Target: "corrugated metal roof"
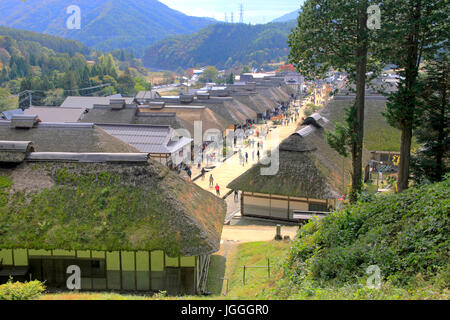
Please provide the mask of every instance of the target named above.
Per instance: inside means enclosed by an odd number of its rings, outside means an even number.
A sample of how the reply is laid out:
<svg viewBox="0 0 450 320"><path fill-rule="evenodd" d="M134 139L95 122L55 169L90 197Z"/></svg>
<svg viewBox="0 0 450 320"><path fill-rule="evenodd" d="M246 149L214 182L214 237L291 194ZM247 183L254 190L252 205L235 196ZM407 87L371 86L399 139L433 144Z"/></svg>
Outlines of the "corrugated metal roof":
<svg viewBox="0 0 450 320"><path fill-rule="evenodd" d="M314 132L316 129L313 125L309 125L294 133L302 137L305 137Z"/></svg>
<svg viewBox="0 0 450 320"><path fill-rule="evenodd" d="M22 109L18 109L14 110L9 110L1 112L0 115L1 115L0 119L11 120L12 116L16 114L22 114L24 113Z"/></svg>
<svg viewBox="0 0 450 320"><path fill-rule="evenodd" d="M191 142L191 139L181 139L175 143L172 143L173 129L168 126L131 125L103 125L97 125L109 134L131 145L139 150L139 151L149 153L155 153L172 154Z"/></svg>

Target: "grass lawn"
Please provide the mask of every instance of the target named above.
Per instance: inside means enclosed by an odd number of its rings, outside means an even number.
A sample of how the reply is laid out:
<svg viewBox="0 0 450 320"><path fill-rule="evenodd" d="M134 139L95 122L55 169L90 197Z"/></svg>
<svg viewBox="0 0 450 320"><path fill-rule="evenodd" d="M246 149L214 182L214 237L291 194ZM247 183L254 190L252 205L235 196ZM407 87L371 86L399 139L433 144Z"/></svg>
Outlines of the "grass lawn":
<svg viewBox="0 0 450 320"><path fill-rule="evenodd" d="M225 299L259 299L264 298L265 290L274 286L276 281L280 279L282 275L282 264L286 256L291 245L290 241L282 241L280 242L273 241L269 242L260 242L239 244L229 255L227 260L225 277L229 279L229 292ZM270 273L270 278L269 280L267 268L246 269L246 284L243 283L243 266L268 266L267 258L269 259L271 268Z"/></svg>

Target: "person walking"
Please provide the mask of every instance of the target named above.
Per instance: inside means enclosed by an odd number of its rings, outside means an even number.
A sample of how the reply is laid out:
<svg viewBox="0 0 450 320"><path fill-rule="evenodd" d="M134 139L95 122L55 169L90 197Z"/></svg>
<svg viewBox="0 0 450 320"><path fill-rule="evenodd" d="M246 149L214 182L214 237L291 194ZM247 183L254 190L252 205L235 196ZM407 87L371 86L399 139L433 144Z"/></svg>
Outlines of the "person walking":
<svg viewBox="0 0 450 320"><path fill-rule="evenodd" d="M245 155L246 161L247 165L248 163L248 155L247 151Z"/></svg>
<svg viewBox="0 0 450 320"><path fill-rule="evenodd" d="M203 182L205 180L205 176L206 172L205 168L202 168L201 173Z"/></svg>
<svg viewBox="0 0 450 320"><path fill-rule="evenodd" d="M189 176L189 181L193 180L192 179L192 172L189 168L187 171L188 178Z"/></svg>
<svg viewBox="0 0 450 320"><path fill-rule="evenodd" d="M258 150L257 154L258 162L260 161L260 151Z"/></svg>
<svg viewBox="0 0 450 320"><path fill-rule="evenodd" d="M234 201L237 203L239 200L239 194L238 190L235 190L234 193Z"/></svg>
<svg viewBox="0 0 450 320"><path fill-rule="evenodd" d="M218 184L217 183L215 188L217 196L220 196L220 188Z"/></svg>
<svg viewBox="0 0 450 320"><path fill-rule="evenodd" d="M212 174L211 173L209 180L209 185L211 189L214 185L214 179Z"/></svg>

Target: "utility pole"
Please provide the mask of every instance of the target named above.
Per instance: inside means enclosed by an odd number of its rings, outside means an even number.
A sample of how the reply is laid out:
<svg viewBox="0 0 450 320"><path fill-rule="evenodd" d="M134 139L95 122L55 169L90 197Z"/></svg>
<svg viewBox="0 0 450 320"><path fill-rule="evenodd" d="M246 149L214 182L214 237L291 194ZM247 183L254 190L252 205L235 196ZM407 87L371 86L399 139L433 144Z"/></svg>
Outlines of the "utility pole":
<svg viewBox="0 0 450 320"><path fill-rule="evenodd" d="M244 15L243 8L243 4L240 4L240 21L238 22L243 23L244 23Z"/></svg>

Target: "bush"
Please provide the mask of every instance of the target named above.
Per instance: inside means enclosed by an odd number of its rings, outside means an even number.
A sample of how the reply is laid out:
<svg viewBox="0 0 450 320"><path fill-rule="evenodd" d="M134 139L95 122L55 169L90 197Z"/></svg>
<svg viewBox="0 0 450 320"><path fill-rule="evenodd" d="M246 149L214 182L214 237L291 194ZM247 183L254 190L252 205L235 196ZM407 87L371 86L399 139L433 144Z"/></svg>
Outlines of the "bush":
<svg viewBox="0 0 450 320"><path fill-rule="evenodd" d="M450 246L450 218L448 213L450 208L450 176L444 181L438 184L414 188L400 194L381 195L345 208L323 219L310 222L299 231L299 235L292 248L286 266L287 277L294 283L312 282L322 286L335 285L339 286L355 284L367 277L366 271L368 266L377 265L381 270L382 279L389 282L394 286L407 288L415 283L418 275L426 281L438 281L441 288L450 286L448 250Z"/></svg>
<svg viewBox="0 0 450 320"><path fill-rule="evenodd" d="M313 104L310 103L306 105L304 113L306 117L308 117L310 116L321 109L321 106L320 106Z"/></svg>
<svg viewBox="0 0 450 320"><path fill-rule="evenodd" d="M19 282L12 282L12 278L5 284L0 286L0 300L30 300L38 298L45 290L45 287L43 283L39 281L32 281L23 283Z"/></svg>

